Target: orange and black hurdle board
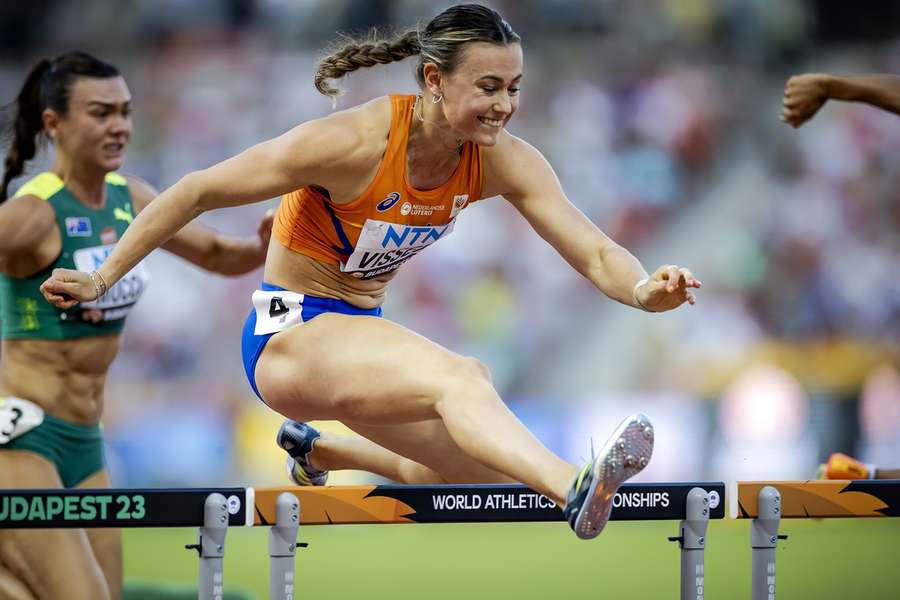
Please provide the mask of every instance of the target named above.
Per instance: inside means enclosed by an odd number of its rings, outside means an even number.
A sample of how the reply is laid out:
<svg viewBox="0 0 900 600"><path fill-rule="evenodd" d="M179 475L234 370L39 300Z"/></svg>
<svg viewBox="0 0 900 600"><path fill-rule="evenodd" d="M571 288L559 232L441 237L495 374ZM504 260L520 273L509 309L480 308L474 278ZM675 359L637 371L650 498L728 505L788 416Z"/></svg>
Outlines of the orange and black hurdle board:
<svg viewBox="0 0 900 600"><path fill-rule="evenodd" d="M150 489L40 489L0 490L0 528L11 529L39 528L160 527L202 526L204 522L204 504L209 494L220 493L227 499L230 526L246 524L247 487L233 488Z"/></svg>
<svg viewBox="0 0 900 600"><path fill-rule="evenodd" d="M382 523L535 522L564 520L562 512L552 500L522 485L508 484L488 485L390 485L260 488L255 490L255 525L272 525L275 521L275 502L280 493L287 492L294 494L300 501L300 523L307 525ZM626 484L619 489L613 501L612 520L680 520L685 518L688 492L697 486L711 494L710 519L724 519L725 484L721 482L684 483Z"/></svg>
<svg viewBox="0 0 900 600"><path fill-rule="evenodd" d="M768 486L776 488L781 496L781 518L881 517L900 517L900 480L816 480L802 481L738 482L738 518L756 518L758 514L758 499L761 488Z"/></svg>
<svg viewBox="0 0 900 600"><path fill-rule="evenodd" d="M275 523L276 502L280 493L288 492L299 498L301 524L508 522L550 522L563 520L562 512L552 500L522 485L498 484L494 485L387 485L265 488L105 489L18 489L0 490L0 529L130 527L201 527L204 522L204 505L210 494L219 493L226 499L229 526L271 525ZM619 489L613 500L612 520L680 520L685 518L688 493L697 486L710 495L710 519L724 519L725 484L721 482L628 483Z"/></svg>

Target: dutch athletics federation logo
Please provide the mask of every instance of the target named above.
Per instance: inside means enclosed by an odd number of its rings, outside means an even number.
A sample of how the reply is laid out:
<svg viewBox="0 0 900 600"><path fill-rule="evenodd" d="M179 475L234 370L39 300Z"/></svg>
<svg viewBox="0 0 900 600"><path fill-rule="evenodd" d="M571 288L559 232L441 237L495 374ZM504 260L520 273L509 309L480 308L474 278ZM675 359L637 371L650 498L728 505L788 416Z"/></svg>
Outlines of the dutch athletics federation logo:
<svg viewBox="0 0 900 600"><path fill-rule="evenodd" d="M386 211L395 205L400 199L401 195L397 192L391 192L388 196L377 205L376 208L380 213Z"/></svg>
<svg viewBox="0 0 900 600"><path fill-rule="evenodd" d="M455 195L453 199L453 204L451 210L450 219L455 218L458 214L467 204L469 199L468 194L463 194L461 195Z"/></svg>

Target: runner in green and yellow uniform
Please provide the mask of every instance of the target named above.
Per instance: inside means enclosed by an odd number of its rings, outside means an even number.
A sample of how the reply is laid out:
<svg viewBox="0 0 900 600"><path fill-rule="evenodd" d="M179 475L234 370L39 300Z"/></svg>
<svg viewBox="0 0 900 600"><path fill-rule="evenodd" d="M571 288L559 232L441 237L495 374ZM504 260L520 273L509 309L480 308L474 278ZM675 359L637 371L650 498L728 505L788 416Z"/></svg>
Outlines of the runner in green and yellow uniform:
<svg viewBox="0 0 900 600"><path fill-rule="evenodd" d="M56 267L93 271L103 262L135 216L157 193L147 182L114 172L122 166L131 131L131 95L117 69L87 54L76 51L38 63L29 74L18 96L14 140L7 156L0 195L0 319L3 323L0 367L0 488L109 487L110 481L104 462L100 425L107 372L118 351L125 318L148 284L147 268L140 264L100 300L71 310L59 310L43 300L38 286ZM119 599L122 594L121 542L118 530L0 530L0 599ZM245 239L222 235L198 225L188 226L168 242L165 248L209 271L232 275L250 271L263 263L271 227L270 215L261 222L257 236ZM48 136L56 151L52 168L25 181L12 199L5 201L9 185L34 155L39 135Z"/></svg>

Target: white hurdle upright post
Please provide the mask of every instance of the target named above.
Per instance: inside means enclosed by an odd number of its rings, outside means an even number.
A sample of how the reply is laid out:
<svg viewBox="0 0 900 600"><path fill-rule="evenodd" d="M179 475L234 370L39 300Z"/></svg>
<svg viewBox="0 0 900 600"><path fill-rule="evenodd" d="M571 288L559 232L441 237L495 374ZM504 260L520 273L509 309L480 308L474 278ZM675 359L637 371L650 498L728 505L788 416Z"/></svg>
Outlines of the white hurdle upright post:
<svg viewBox="0 0 900 600"><path fill-rule="evenodd" d="M781 494L775 487L765 486L760 490L758 498L758 516L752 520L750 531L751 536L752 568L752 583L751 600L775 600L776 562L776 550L778 537L778 529L781 517Z"/></svg>
<svg viewBox="0 0 900 600"><path fill-rule="evenodd" d="M219 493L212 493L207 498L204 505L204 524L199 530L198 544L186 546L198 549L200 565L198 585L198 600L221 600L223 593L223 568L224 544L228 526L228 513L226 497Z"/></svg>
<svg viewBox="0 0 900 600"><path fill-rule="evenodd" d="M679 537L670 537L669 541L677 541L681 550L681 600L703 600L705 587L704 578L704 554L707 530L710 518L710 496L703 488L695 487L690 490L687 499L685 519L679 523Z"/></svg>
<svg viewBox="0 0 900 600"><path fill-rule="evenodd" d="M269 596L270 600L290 600L294 599L295 556L297 545L296 539L299 527L299 501L295 495L288 492L282 492L276 500L276 521L269 531L268 545L270 560L270 575ZM303 548L307 544L300 544Z"/></svg>

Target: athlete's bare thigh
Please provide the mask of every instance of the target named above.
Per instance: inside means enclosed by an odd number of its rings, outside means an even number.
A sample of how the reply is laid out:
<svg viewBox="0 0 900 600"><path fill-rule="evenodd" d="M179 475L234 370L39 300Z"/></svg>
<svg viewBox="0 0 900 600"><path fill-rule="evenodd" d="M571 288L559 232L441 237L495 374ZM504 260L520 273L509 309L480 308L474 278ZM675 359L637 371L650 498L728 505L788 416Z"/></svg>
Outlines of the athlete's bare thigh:
<svg viewBox="0 0 900 600"><path fill-rule="evenodd" d="M0 600L36 600L30 589L17 577L0 562Z"/></svg>
<svg viewBox="0 0 900 600"><path fill-rule="evenodd" d="M454 387L466 382L479 381L478 385L489 385L486 378L476 375L480 368L475 361L460 356L395 323L382 318L325 313L304 324L290 328L273 336L260 357L256 370L257 384L262 396L270 407L295 420L334 419L366 425L386 425L438 419L437 403L454 391Z"/></svg>
<svg viewBox="0 0 900 600"><path fill-rule="evenodd" d="M106 579L109 589L111 598L115 600L121 597L123 580L122 565L122 549L121 530L110 528L94 528L85 530L97 561L98 561ZM78 484L77 488L110 488L109 474L105 468Z"/></svg>
<svg viewBox="0 0 900 600"><path fill-rule="evenodd" d="M13 530L0 530L0 559L6 570L24 584L38 600L45 600L63 598L75 600L104 600L110 597L105 579L92 550L85 531L80 529L35 529ZM0 488L62 488L55 466L43 457L27 451L0 450Z"/></svg>

